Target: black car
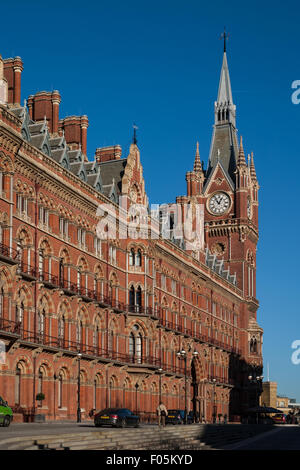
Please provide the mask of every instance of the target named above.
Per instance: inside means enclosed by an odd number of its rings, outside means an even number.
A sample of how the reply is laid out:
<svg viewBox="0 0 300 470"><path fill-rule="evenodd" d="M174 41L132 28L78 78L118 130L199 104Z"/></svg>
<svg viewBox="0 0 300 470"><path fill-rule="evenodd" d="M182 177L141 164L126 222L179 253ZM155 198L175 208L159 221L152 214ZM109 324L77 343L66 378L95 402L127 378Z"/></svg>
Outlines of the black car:
<svg viewBox="0 0 300 470"><path fill-rule="evenodd" d="M175 409L171 410L168 410L168 415L166 418L166 424L174 424L172 425L180 424L184 424L185 422L184 415L185 417L185 411L183 410ZM193 423L193 418L191 414L189 413L187 416L187 424L189 424Z"/></svg>
<svg viewBox="0 0 300 470"><path fill-rule="evenodd" d="M124 408L108 408L101 411L96 412L94 416L94 423L97 428L104 425L110 425L116 427L121 427L130 426L139 427L140 417L136 415L128 409Z"/></svg>

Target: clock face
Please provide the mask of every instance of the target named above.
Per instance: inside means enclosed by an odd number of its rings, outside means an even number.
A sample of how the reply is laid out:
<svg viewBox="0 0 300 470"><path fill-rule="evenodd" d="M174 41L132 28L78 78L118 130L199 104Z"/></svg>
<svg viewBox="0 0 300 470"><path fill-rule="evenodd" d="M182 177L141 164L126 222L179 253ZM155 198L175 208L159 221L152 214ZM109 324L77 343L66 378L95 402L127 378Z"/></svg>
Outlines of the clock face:
<svg viewBox="0 0 300 470"><path fill-rule="evenodd" d="M230 205L230 198L226 193L220 192L215 194L210 198L210 199L208 203L208 207L211 212L215 215L220 215L224 213L229 209Z"/></svg>

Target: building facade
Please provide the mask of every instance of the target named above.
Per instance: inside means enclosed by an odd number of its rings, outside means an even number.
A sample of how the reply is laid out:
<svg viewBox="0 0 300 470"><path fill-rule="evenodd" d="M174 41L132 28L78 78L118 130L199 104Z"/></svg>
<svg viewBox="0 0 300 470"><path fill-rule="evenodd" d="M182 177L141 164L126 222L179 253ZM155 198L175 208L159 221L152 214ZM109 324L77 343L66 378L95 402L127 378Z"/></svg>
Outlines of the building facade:
<svg viewBox="0 0 300 470"><path fill-rule="evenodd" d="M48 420L75 419L79 408L83 419L91 408L126 407L138 412L145 421L153 421L158 402L163 401L167 407L193 410L208 422L220 414L234 420L246 409L257 402L259 394L247 378L262 373L262 331L256 320L258 305L256 297L256 247L258 239L258 184L252 155L246 160L241 139L238 146L236 123L236 108L233 102L226 53L224 52L217 100L215 104L215 122L207 170L200 161L198 143L192 170L186 173L187 195L176 197L176 209L187 207L194 213L199 205L202 209L200 246L189 246L185 237L174 234L174 212L171 204L155 215L149 208L139 151L135 135L127 157L123 159L120 145L96 149L93 159L87 157L87 115L59 118L60 95L58 91L35 93L21 105L21 76L24 66L20 57L0 60L0 339L3 352L0 367L0 394L14 408L16 419L29 419L35 414L44 414ZM138 231L135 227L136 216L129 211L137 204L146 209L139 215ZM166 218L169 237L163 237L160 232ZM45 398L37 402L37 393L43 393ZM98 207L110 207L106 212Z"/></svg>

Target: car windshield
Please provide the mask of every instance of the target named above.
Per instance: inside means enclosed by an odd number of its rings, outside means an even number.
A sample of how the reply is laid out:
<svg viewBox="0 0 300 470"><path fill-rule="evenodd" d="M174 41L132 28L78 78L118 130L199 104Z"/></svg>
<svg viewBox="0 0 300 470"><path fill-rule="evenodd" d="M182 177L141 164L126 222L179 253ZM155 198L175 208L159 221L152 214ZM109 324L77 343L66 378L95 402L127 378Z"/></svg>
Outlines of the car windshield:
<svg viewBox="0 0 300 470"><path fill-rule="evenodd" d="M106 414L115 413L119 410L115 409L105 409L99 412L102 414Z"/></svg>
<svg viewBox="0 0 300 470"><path fill-rule="evenodd" d="M128 409L118 409L117 411L123 414L130 415L133 413Z"/></svg>

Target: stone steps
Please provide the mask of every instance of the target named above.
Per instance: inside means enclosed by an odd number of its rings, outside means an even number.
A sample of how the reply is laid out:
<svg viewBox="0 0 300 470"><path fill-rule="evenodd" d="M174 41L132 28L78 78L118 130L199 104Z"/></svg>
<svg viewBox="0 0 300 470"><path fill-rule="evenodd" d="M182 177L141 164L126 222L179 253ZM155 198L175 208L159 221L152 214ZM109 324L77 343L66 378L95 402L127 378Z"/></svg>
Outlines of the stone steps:
<svg viewBox="0 0 300 470"><path fill-rule="evenodd" d="M139 450L166 449L200 449L221 448L225 445L232 444L261 433L257 427L245 426L232 426L228 425L224 426L195 424L186 426L185 425L169 426L162 428L155 426L148 426L137 428L113 429L109 428L95 429L92 431L82 431L59 434L51 434L36 436L32 436L9 438L0 442L0 449L3 448L11 450L30 450L49 449L61 450L65 449L76 450L92 449L107 450L124 450L128 449Z"/></svg>

